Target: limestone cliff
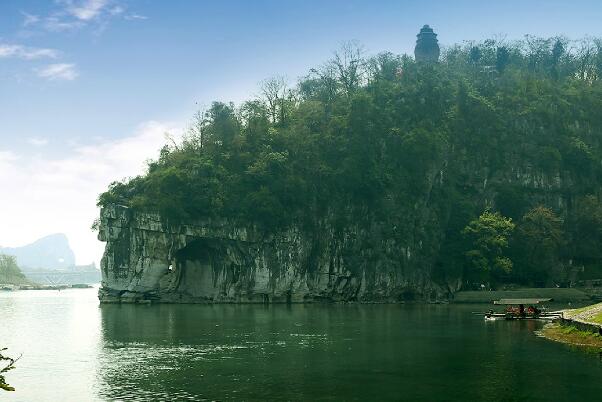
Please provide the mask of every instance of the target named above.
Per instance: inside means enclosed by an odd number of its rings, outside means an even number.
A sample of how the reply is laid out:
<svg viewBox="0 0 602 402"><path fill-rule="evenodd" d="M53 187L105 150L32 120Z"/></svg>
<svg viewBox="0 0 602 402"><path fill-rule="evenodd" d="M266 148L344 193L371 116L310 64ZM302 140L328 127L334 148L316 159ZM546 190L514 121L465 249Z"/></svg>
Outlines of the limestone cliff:
<svg viewBox="0 0 602 402"><path fill-rule="evenodd" d="M459 184L446 181L449 172L443 168L430 173L429 183L418 203L408 206L407 213L396 217L391 216L384 222L367 217L353 224L334 224L332 219L320 219L310 230L294 225L281 232L265 232L254 226L236 224L226 220L209 219L173 225L158 214L136 211L124 206L108 205L101 209L99 239L107 243L101 264L102 278L101 302L139 302L148 301L178 303L222 302L228 303L341 301L375 302L436 301L447 299L462 286L462 271L450 269L444 275L436 270L449 256L445 236L457 236L462 226L454 229L450 223L453 217L466 212L449 203L443 188ZM512 169L491 172L486 169L454 169L465 174L462 190L470 194L475 205L495 205L499 186L513 185L528 191L532 202L542 202L563 211L567 203L567 186L571 181L567 174L547 175L517 163Z"/></svg>
<svg viewBox="0 0 602 402"><path fill-rule="evenodd" d="M446 298L449 291L431 282L429 265L407 245L400 244L382 235L382 227L373 227L368 229L357 227L336 230L326 223L319 230L308 233L296 228L289 229L281 233L268 235L253 227L238 227L225 221L209 220L180 225L170 225L156 214L135 212L125 207L110 205L101 210L99 239L106 242L106 250L101 263L102 287L99 294L101 302L139 302L148 301L182 303L223 302L227 303L337 301L392 302L417 299L434 301Z"/></svg>

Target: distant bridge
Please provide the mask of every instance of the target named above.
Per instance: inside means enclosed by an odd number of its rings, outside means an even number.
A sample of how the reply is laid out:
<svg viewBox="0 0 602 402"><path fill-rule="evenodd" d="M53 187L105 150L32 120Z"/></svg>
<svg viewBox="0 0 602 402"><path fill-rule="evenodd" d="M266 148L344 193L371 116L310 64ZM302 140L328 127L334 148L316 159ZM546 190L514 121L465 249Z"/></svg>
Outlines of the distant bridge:
<svg viewBox="0 0 602 402"><path fill-rule="evenodd" d="M100 271L69 272L61 271L45 271L41 272L35 271L25 271L24 274L28 279L36 283L54 285L67 285L79 283L96 283L101 281Z"/></svg>

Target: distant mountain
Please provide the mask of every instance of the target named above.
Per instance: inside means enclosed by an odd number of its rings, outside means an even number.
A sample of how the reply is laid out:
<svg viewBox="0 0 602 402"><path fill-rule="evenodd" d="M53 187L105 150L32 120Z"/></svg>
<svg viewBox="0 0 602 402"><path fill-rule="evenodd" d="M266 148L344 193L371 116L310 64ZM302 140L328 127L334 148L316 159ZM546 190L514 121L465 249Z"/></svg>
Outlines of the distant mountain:
<svg viewBox="0 0 602 402"><path fill-rule="evenodd" d="M54 234L42 238L28 245L14 248L0 248L0 253L15 256L18 264L22 269L29 268L40 268L52 270L61 270L70 268L75 266L75 256L69 245L66 235L62 234Z"/></svg>
<svg viewBox="0 0 602 402"><path fill-rule="evenodd" d="M54 234L42 238L28 245L14 248L0 248L0 254L10 255L15 257L20 268L19 274L24 277L27 282L31 281L40 284L49 284L53 285L64 284L91 284L100 282L101 277L100 272L94 264L77 266L75 262L75 256L69 245L67 237L63 234ZM15 281L11 282L5 281L5 283L15 283ZM0 275L0 282L2 282L2 275Z"/></svg>

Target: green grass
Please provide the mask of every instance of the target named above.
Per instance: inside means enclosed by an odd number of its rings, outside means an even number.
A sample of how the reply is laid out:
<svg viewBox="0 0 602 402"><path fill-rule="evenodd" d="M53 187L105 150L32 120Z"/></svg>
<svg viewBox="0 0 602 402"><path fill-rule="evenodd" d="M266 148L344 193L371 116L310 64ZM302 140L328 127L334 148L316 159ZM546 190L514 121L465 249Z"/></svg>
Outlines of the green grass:
<svg viewBox="0 0 602 402"><path fill-rule="evenodd" d="M584 331L579 329L574 326L562 326L560 329L561 332L567 335L571 335L580 337L585 338L593 337L596 338L600 338L600 334L588 331Z"/></svg>
<svg viewBox="0 0 602 402"><path fill-rule="evenodd" d="M599 324L602 324L602 312L596 315L592 318L592 321Z"/></svg>
<svg viewBox="0 0 602 402"><path fill-rule="evenodd" d="M600 350L602 347L602 337L600 334L581 330L573 326L563 326L555 323L553 324L547 324L540 333L540 334L549 339L559 342L589 348L594 348L594 350Z"/></svg>

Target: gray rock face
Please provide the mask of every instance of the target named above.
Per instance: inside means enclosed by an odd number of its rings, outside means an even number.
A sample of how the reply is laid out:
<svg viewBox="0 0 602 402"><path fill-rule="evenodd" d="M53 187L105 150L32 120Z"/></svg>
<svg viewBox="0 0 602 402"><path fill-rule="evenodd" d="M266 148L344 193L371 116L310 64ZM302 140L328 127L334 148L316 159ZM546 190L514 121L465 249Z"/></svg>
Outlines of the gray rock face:
<svg viewBox="0 0 602 402"><path fill-rule="evenodd" d="M529 190L528 205L548 204L559 210L561 216L565 216L571 195L569 189L573 181L565 171L547 175L520 159L509 161L507 168L493 171L481 163L450 166L444 158L427 175L427 184L411 203L391 195L391 202L406 202L405 213L374 220L368 211L361 222L340 224L335 217L325 218L308 230L298 226L276 233L265 233L254 227L244 226L223 220L206 220L174 225L155 214L137 212L121 206L108 206L101 211L99 239L107 244L101 264L102 286L99 294L101 302L142 302L149 301L183 303L221 302L226 303L340 301L374 302L435 301L447 299L462 286L462 267L449 265L443 273L439 265L448 259L448 251L442 247L449 232L455 237L463 226L456 227L450 232L449 223L462 206L451 205L446 197L452 187L469 195L471 201L481 209L495 206L499 187L507 185ZM450 181L450 171L463 180Z"/></svg>
<svg viewBox="0 0 602 402"><path fill-rule="evenodd" d="M193 303L216 302L231 303L340 301L379 302L394 302L417 299L434 301L447 298L448 291L430 281L430 263L424 260L408 244L400 244L388 237L382 235L383 228L374 227L369 230L351 227L338 231L327 224L309 234L295 228L276 234L267 235L252 227L238 227L224 221L210 220L181 225L170 225L155 214L139 213L120 206L110 206L102 209L99 239L107 244L101 264L102 286L99 295L101 302L142 302Z"/></svg>

